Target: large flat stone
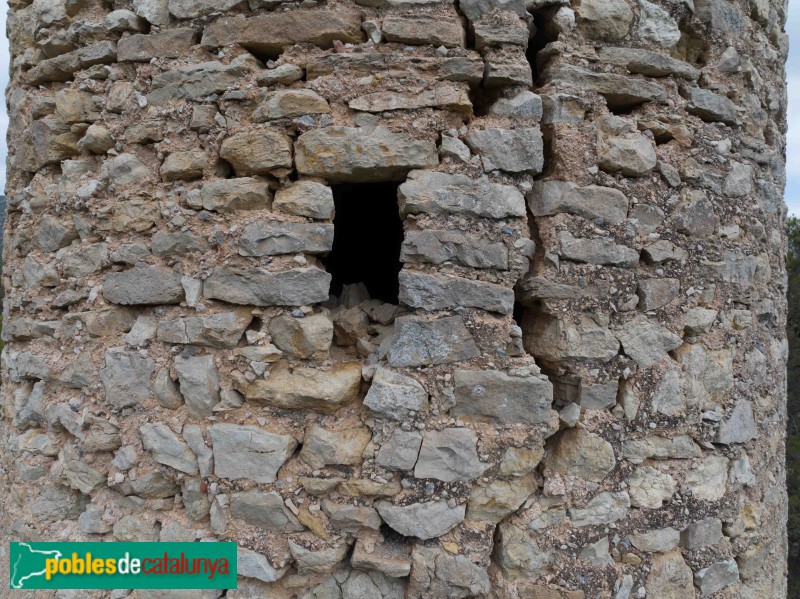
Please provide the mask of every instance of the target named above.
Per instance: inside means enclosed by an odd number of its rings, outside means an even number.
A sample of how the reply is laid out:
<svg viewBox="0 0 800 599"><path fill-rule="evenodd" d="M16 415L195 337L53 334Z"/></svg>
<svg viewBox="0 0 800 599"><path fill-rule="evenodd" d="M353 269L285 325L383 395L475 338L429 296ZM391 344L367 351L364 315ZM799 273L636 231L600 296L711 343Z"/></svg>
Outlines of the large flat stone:
<svg viewBox="0 0 800 599"><path fill-rule="evenodd" d="M553 386L548 380L533 376L513 377L503 372L488 370L483 371L463 370L456 370L454 376L456 405L451 410L452 415L473 417L482 420L487 420L497 425L525 424L530 425L549 423L553 392Z"/></svg>
<svg viewBox="0 0 800 599"><path fill-rule="evenodd" d="M235 311L224 312L202 317L191 317L159 322L157 333L157 338L168 343L203 345L223 349L231 349L235 347L252 319L252 313L250 309L243 308Z"/></svg>
<svg viewBox="0 0 800 599"><path fill-rule="evenodd" d="M440 264L448 262L474 268L488 268L502 270L508 270L508 249L502 242L488 240L478 235L460 231L438 230L415 230L406 232L401 250L400 261L406 263L425 263Z"/></svg>
<svg viewBox="0 0 800 599"><path fill-rule="evenodd" d="M481 463L477 453L477 436L473 431L463 428L448 428L440 431L429 431L424 434L422 444L414 472L414 476L419 479L430 478L448 482L473 480L482 474L487 466Z"/></svg>
<svg viewBox="0 0 800 599"><path fill-rule="evenodd" d="M333 182L357 182L395 180L401 179L410 171L414 169L434 167L438 165L438 153L435 143L418 140L406 134L392 132L380 126L370 131L362 129L335 126L311 130L301 135L295 144L295 160L298 172L304 175L322 177Z"/></svg>
<svg viewBox="0 0 800 599"><path fill-rule="evenodd" d="M215 299L236 304L264 306L299 306L327 301L331 275L315 267L301 268L280 272L270 272L261 268L255 267L245 270L226 268L216 268L206 280L204 286L204 296L208 299Z"/></svg>
<svg viewBox="0 0 800 599"><path fill-rule="evenodd" d="M467 134L466 141L470 148L482 157L484 168L487 172L498 169L508 172L538 174L542 172L544 161L544 148L540 128L536 126L513 129L506 129L494 128L482 130L474 130Z"/></svg>
<svg viewBox="0 0 800 599"><path fill-rule="evenodd" d="M109 273L103 278L103 295L106 300L112 303L126 305L147 305L176 304L181 302L184 298L184 291L179 273L170 268L158 266L137 266L126 271Z"/></svg>
<svg viewBox="0 0 800 599"><path fill-rule="evenodd" d="M415 503L404 506L394 505L387 501L379 501L374 504L380 515L389 527L405 536L412 536L425 540L438 537L443 535L463 521L465 517L466 505L461 505L451 508L446 501L436 501L424 503Z"/></svg>
<svg viewBox="0 0 800 599"><path fill-rule="evenodd" d="M244 227L239 240L239 254L243 256L266 256L302 253L314 254L327 253L332 249L334 234L334 228L332 224L315 223L316 224L269 221L256 221Z"/></svg>
<svg viewBox="0 0 800 599"><path fill-rule="evenodd" d="M593 185L581 187L571 182L550 180L535 183L533 189L527 196L529 208L534 216L549 216L561 213L574 214L593 221L598 219L608 224L621 224L627 216L628 210L628 200L622 192L612 188Z"/></svg>
<svg viewBox="0 0 800 599"><path fill-rule="evenodd" d="M514 186L491 183L487 177L474 179L466 175L424 171L412 171L398 190L398 201L402 215L425 213L446 214L494 218L521 217L525 215L525 202L521 193Z"/></svg>
<svg viewBox="0 0 800 599"><path fill-rule="evenodd" d="M214 464L216 476L232 480L247 479L258 483L269 484L276 480L277 472L293 453L298 443L292 436L273 434L251 425L222 424L213 424L209 429L213 446Z"/></svg>
<svg viewBox="0 0 800 599"><path fill-rule="evenodd" d="M479 356L480 352L471 334L464 324L463 320L459 315L430 321L412 316L398 317L395 323L395 332L389 352L389 364L394 367L408 367L448 363L466 360Z"/></svg>
<svg viewBox="0 0 800 599"><path fill-rule="evenodd" d="M399 295L400 302L411 307L424 309L429 311L451 309L459 307L475 308L509 315L513 310L514 296L513 289L496 284L476 281L464 278L444 275L431 275L403 269L399 275L400 290Z"/></svg>

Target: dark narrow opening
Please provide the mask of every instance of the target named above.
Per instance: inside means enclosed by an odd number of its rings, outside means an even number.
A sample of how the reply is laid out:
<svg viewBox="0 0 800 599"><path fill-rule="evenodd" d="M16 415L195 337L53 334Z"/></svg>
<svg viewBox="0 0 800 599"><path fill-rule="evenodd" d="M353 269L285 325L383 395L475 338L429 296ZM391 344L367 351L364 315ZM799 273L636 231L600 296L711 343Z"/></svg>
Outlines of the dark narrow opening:
<svg viewBox="0 0 800 599"><path fill-rule="evenodd" d="M403 222L399 215L397 200L398 182L361 184L343 184L333 187L335 209L334 226L334 240L332 250L324 260L327 271L332 275L331 294L339 297L343 285L363 283L369 292L371 298L394 304L398 303L398 274L401 268L400 250L403 239Z"/></svg>
<svg viewBox="0 0 800 599"><path fill-rule="evenodd" d="M531 69L534 86L536 85L539 73L539 68L537 64L537 58L538 54L549 42L556 41L558 36L552 24L553 17L555 10L551 8L537 10L532 12L534 26L533 30L533 35L530 37L526 51L526 57Z"/></svg>

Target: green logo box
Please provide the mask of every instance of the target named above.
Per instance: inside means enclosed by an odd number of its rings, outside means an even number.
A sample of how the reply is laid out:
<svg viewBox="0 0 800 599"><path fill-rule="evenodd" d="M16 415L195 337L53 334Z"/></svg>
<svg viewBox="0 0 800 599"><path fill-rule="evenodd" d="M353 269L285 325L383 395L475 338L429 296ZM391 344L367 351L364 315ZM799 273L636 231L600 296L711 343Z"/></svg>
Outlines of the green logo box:
<svg viewBox="0 0 800 599"><path fill-rule="evenodd" d="M174 543L142 542L10 542L10 589L235 589L237 585L237 543L221 542Z"/></svg>

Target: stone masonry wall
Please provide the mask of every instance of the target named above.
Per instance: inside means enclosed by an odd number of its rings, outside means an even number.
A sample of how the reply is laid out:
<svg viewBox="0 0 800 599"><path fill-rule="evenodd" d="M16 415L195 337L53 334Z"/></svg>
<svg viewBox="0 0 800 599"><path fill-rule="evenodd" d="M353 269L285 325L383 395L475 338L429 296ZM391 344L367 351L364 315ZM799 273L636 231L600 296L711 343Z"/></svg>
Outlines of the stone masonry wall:
<svg viewBox="0 0 800 599"><path fill-rule="evenodd" d="M216 0L9 0L12 76L7 95L10 123L3 281L5 287L0 438L0 532L10 540L235 541L239 544L239 589L226 591L61 592L57 597L378 599L491 597L496 599L775 598L785 595L785 291L784 178L786 3L781 0L446 0ZM332 297L326 258L334 244L334 191L377 182L395 182L404 232L397 304L369 298L367 286L351 281Z"/></svg>

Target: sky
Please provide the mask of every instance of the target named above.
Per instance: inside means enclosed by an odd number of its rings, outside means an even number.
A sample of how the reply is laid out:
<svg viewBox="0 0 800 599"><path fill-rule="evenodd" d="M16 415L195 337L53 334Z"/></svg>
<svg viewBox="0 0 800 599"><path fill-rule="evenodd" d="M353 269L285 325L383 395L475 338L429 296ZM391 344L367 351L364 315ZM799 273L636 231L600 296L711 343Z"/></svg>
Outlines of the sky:
<svg viewBox="0 0 800 599"><path fill-rule="evenodd" d="M791 215L800 216L800 0L789 0L789 14L786 26L786 30L790 38L790 51L786 69L789 99L788 109L787 158L787 175L785 199ZM8 80L9 56L7 39L0 33L0 89L5 90ZM0 189L4 189L6 177L6 148L4 142L0 146ZM0 105L0 134L5 141L8 122L5 104L3 101ZM0 0L0 32L5 32L6 28L7 0Z"/></svg>

